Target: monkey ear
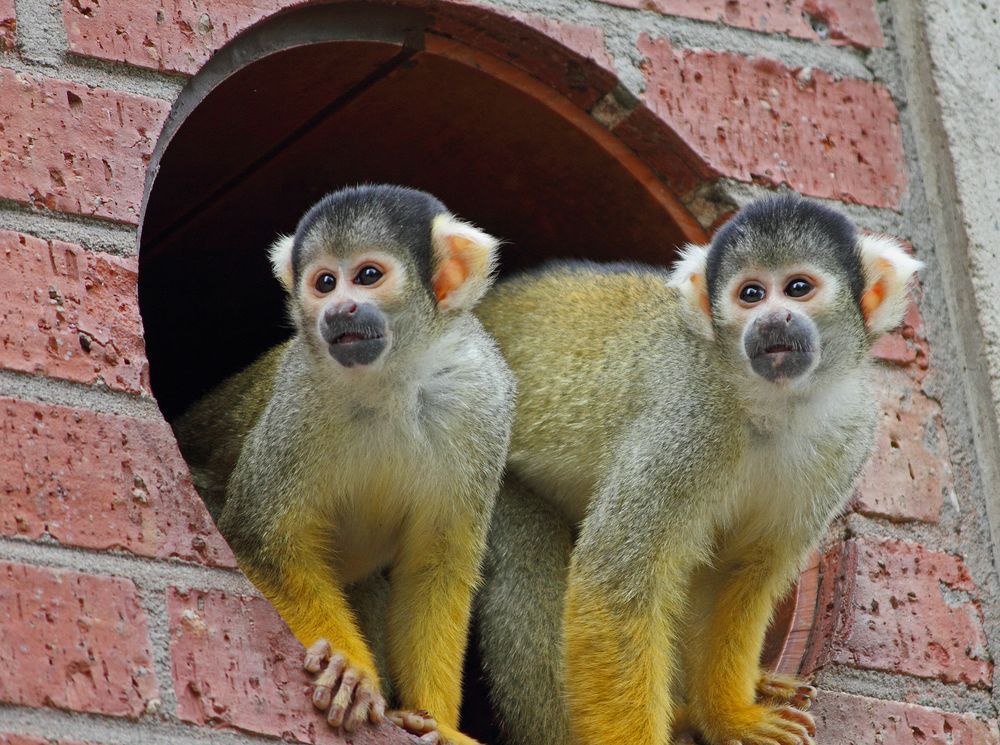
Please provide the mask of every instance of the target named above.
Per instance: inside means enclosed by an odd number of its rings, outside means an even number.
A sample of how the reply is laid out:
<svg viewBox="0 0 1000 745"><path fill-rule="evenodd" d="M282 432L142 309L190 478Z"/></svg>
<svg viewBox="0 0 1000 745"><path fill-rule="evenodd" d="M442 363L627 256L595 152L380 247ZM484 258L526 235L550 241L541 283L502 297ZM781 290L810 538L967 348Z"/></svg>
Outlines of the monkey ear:
<svg viewBox="0 0 1000 745"><path fill-rule="evenodd" d="M866 235L859 238L858 247L866 286L860 300L861 309L870 332L874 335L880 335L898 326L901 322L907 306L909 287L915 273L925 265L908 254L899 242L887 236Z"/></svg>
<svg viewBox="0 0 1000 745"><path fill-rule="evenodd" d="M269 257L274 275L280 282L286 291L290 293L292 289L293 278L292 261L292 250L295 236L279 235L269 248Z"/></svg>
<svg viewBox="0 0 1000 745"><path fill-rule="evenodd" d="M681 298L681 304L689 324L694 331L709 339L713 339L712 319L706 275L706 269L709 247L689 244L682 249L670 275L669 285L677 289Z"/></svg>
<svg viewBox="0 0 1000 745"><path fill-rule="evenodd" d="M435 267L432 279L432 287L439 306L443 310L468 310L475 306L492 284L497 263L498 240L473 226L445 213L435 217L432 223L432 240Z"/></svg>

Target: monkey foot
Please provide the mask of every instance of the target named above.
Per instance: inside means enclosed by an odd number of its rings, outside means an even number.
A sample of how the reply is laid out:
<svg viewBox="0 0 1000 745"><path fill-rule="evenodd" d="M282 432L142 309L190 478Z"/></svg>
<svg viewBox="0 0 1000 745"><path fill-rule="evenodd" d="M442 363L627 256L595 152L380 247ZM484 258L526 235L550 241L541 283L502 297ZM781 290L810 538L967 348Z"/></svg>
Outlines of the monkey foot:
<svg viewBox="0 0 1000 745"><path fill-rule="evenodd" d="M325 713L330 726L343 728L345 732L352 732L365 722L378 723L385 718L386 702L382 695L376 678L363 668L355 665L341 652L333 650L325 639L320 639L310 646L306 653L304 667L308 672L316 674L312 699L314 705Z"/></svg>
<svg viewBox="0 0 1000 745"><path fill-rule="evenodd" d="M810 708L817 694L817 689L796 677L767 671L762 671L756 686L756 691L759 697L772 703L787 704L804 711Z"/></svg>
<svg viewBox="0 0 1000 745"><path fill-rule="evenodd" d="M437 723L428 712L421 710L416 711L402 710L394 710L387 712L386 717L390 721L408 732L419 737L421 742L435 743L439 744L443 742Z"/></svg>
<svg viewBox="0 0 1000 745"><path fill-rule="evenodd" d="M704 729L705 738L714 745L814 745L815 725L811 715L797 708L790 706L753 705L745 709L729 712L717 712Z"/></svg>
<svg viewBox="0 0 1000 745"><path fill-rule="evenodd" d="M421 742L437 743L441 745L481 745L479 742L450 727L436 722L427 711L413 711L395 710L387 713L387 718L395 724L410 733L418 736Z"/></svg>

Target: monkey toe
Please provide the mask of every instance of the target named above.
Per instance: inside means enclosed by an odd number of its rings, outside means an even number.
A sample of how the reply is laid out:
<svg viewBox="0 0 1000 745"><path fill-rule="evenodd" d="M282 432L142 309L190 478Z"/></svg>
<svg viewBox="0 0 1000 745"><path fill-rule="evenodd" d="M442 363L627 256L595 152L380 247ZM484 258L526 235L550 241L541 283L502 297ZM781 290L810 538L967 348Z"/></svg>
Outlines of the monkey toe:
<svg viewBox="0 0 1000 745"><path fill-rule="evenodd" d="M775 703L783 704L787 703L801 710L809 709L817 693L817 689L795 677L763 670L756 686L756 691L759 698Z"/></svg>
<svg viewBox="0 0 1000 745"><path fill-rule="evenodd" d="M812 717L807 713L790 706L780 706L754 705L746 709L723 714L703 729L711 743L721 745L814 745L815 726Z"/></svg>
<svg viewBox="0 0 1000 745"><path fill-rule="evenodd" d="M416 735L421 736L438 732L438 723L425 711L394 710L387 713L386 717L395 724L410 733Z"/></svg>

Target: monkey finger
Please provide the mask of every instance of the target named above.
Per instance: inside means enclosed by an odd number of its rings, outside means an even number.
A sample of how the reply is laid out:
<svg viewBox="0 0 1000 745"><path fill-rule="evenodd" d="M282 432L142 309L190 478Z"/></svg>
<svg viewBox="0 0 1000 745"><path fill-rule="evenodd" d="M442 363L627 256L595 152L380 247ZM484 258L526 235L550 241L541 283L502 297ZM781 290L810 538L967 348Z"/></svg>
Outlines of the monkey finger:
<svg viewBox="0 0 1000 745"><path fill-rule="evenodd" d="M362 724L370 719L376 699L381 697L380 693L377 693L369 680L364 679L357 687L352 701L343 721L343 727L346 732L353 732Z"/></svg>
<svg viewBox="0 0 1000 745"><path fill-rule="evenodd" d="M386 717L386 700L382 695L378 695L369 711L369 719L373 724L377 724L383 721Z"/></svg>
<svg viewBox="0 0 1000 745"><path fill-rule="evenodd" d="M304 665L304 669L311 673L319 673L333 652L328 640L320 638L306 650Z"/></svg>
<svg viewBox="0 0 1000 745"><path fill-rule="evenodd" d="M342 654L336 653L330 659L326 667L317 677L314 683L313 702L316 707L325 711L330 705L333 693L347 664L346 658Z"/></svg>
<svg viewBox="0 0 1000 745"><path fill-rule="evenodd" d="M327 713L327 721L331 726L338 727L342 725L345 714L354 697L355 690L361 678L360 672L353 668L347 668L341 677L340 682Z"/></svg>
<svg viewBox="0 0 1000 745"><path fill-rule="evenodd" d="M441 737L440 733L436 731L432 731L421 736L418 740L422 742L433 743L440 745L441 741Z"/></svg>

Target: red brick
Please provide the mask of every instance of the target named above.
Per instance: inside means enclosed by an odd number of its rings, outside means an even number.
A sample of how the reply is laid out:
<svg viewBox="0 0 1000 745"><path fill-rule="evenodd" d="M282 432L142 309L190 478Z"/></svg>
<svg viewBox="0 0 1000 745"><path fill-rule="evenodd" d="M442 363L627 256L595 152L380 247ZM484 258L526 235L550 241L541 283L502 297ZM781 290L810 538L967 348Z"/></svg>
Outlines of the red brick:
<svg viewBox="0 0 1000 745"><path fill-rule="evenodd" d="M827 553L821 561L822 578L817 605L817 621L802 670L810 672L829 664L910 675L985 688L991 684L992 669L975 586L962 560L954 555L930 550L920 544L889 540L853 539Z"/></svg>
<svg viewBox="0 0 1000 745"><path fill-rule="evenodd" d="M94 549L123 549L149 557L173 557L224 566L236 566L230 550L215 528L199 496L195 492L168 425L161 420L144 420L0 397L0 490L4 506L0 513L0 534L36 539L46 535L62 543Z"/></svg>
<svg viewBox="0 0 1000 745"><path fill-rule="evenodd" d="M63 0L63 16L70 49L74 53L172 72L195 73L211 54L248 27L285 6L296 4L291 0L256 0L252 2L217 0L201 3L182 3L165 0L157 2L98 2L94 0Z"/></svg>
<svg viewBox="0 0 1000 745"><path fill-rule="evenodd" d="M250 3L221 0L197 4L165 3L98 3L91 0L64 0L63 14L71 51L78 54L173 72L196 73L213 52L253 24L295 3L285 0L266 0ZM615 72L600 29L536 15L483 8L464 0L447 4L415 0L411 4L432 12L434 30L518 65L563 93L586 109L615 85Z"/></svg>
<svg viewBox="0 0 1000 745"><path fill-rule="evenodd" d="M148 371L136 298L137 261L99 253L89 253L78 246L58 241L48 241L8 231L0 232L0 366L18 371L42 374L88 384L100 382L111 388L133 393L149 393Z"/></svg>
<svg viewBox="0 0 1000 745"><path fill-rule="evenodd" d="M876 434L876 446L860 482L854 506L861 513L897 520L916 520L937 523L945 494L953 488L947 437L942 421L940 404L926 396L915 381L905 371L890 369L883 370L880 381L881 413Z"/></svg>
<svg viewBox="0 0 1000 745"><path fill-rule="evenodd" d="M0 658L7 673L0 677L0 701L27 706L56 708L136 718L158 706L158 689L152 662L145 615L140 607L136 589L130 580L114 577L100 577L18 564L0 563Z"/></svg>
<svg viewBox="0 0 1000 745"><path fill-rule="evenodd" d="M899 328L878 340L872 349L872 353L877 359L903 367L914 366L920 370L926 370L929 364L929 351L924 329L924 324L917 304L914 300L908 307L902 324Z"/></svg>
<svg viewBox="0 0 1000 745"><path fill-rule="evenodd" d="M96 743L73 740L47 738L14 734L6 734L0 733L0 745L97 745Z"/></svg>
<svg viewBox="0 0 1000 745"><path fill-rule="evenodd" d="M258 733L306 743L344 743L328 726L320 713L311 705L309 678L301 668L304 650L270 604L261 597L230 595L218 590L180 592L172 587L168 593L173 681L178 703L178 716L185 721ZM388 724L377 728L367 727L350 738L354 745L382 743L408 743L414 741Z"/></svg>
<svg viewBox="0 0 1000 745"><path fill-rule="evenodd" d="M13 52L16 48L16 30L17 26L14 0L0 0L0 53L7 52Z"/></svg>
<svg viewBox="0 0 1000 745"><path fill-rule="evenodd" d="M65 81L41 78L0 69L0 176L0 197L54 210L77 213L137 224L149 156L170 106L166 101L126 94Z"/></svg>
<svg viewBox="0 0 1000 745"><path fill-rule="evenodd" d="M864 48L881 47L884 42L873 0L740 0L736 3L732 0L598 0L606 3L623 7L652 10L663 14L680 16L768 33L786 34L792 37L820 41L819 37L813 27L813 22L827 27L828 42L835 44L850 44Z"/></svg>
<svg viewBox="0 0 1000 745"><path fill-rule="evenodd" d="M996 720L985 722L970 715L947 712L916 705L874 699L846 694L821 691L812 710L817 722L817 742L827 742L839 745L870 745L875 742L884 745L1000 745Z"/></svg>
<svg viewBox="0 0 1000 745"><path fill-rule="evenodd" d="M837 80L821 70L794 70L772 60L704 50L674 50L666 39L653 40L643 33L639 41L647 83L644 99L651 112L675 132L678 139L707 170L707 174L769 185L787 184L796 190L814 196L883 207L898 207L906 185L905 165L897 110L887 90L881 85L855 79ZM661 156L655 143L647 143L625 123L620 134L668 178L673 159L661 164L664 156L692 161L678 146Z"/></svg>

